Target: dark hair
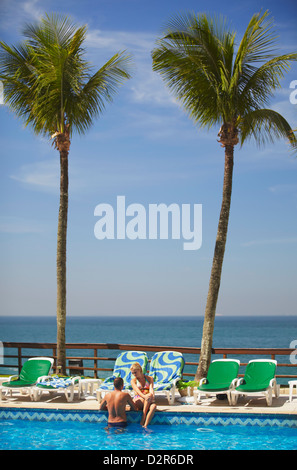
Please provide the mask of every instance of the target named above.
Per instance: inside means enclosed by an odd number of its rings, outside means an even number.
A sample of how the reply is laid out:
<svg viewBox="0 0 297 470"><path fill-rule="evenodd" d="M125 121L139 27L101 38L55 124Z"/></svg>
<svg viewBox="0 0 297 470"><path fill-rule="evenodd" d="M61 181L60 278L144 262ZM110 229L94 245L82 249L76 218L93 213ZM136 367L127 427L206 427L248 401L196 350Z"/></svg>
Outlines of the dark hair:
<svg viewBox="0 0 297 470"><path fill-rule="evenodd" d="M124 383L123 379L120 377L118 377L114 379L114 387L118 390L120 390Z"/></svg>

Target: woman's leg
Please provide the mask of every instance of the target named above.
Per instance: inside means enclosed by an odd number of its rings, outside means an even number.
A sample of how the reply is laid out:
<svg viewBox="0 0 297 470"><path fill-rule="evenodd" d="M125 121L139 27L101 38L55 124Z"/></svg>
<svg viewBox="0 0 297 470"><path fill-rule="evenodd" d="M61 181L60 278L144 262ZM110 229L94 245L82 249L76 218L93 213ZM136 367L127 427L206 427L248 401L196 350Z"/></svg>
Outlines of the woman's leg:
<svg viewBox="0 0 297 470"><path fill-rule="evenodd" d="M144 400L142 398L138 397L136 398L133 399L133 400L135 404L136 405L138 410L142 410L143 408L143 402Z"/></svg>
<svg viewBox="0 0 297 470"><path fill-rule="evenodd" d="M146 401L143 399L139 397L135 398L137 399L133 399L133 400L139 411L142 410L143 410L143 412L142 417L140 423L142 427L144 422L147 410L144 409Z"/></svg>
<svg viewBox="0 0 297 470"><path fill-rule="evenodd" d="M145 422L146 418L151 402L146 400L144 400L143 405L143 413L140 424L143 426Z"/></svg>
<svg viewBox="0 0 297 470"><path fill-rule="evenodd" d="M153 417L156 410L156 405L155 403L151 403L149 409L148 414L147 412L146 418L144 424L145 429L151 421Z"/></svg>

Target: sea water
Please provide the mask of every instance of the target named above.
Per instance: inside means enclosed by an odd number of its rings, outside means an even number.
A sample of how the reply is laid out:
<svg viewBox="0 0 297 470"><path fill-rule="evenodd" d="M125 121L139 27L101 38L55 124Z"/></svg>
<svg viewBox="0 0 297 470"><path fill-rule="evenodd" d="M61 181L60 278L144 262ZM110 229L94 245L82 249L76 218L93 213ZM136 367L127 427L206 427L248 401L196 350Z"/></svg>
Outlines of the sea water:
<svg viewBox="0 0 297 470"><path fill-rule="evenodd" d="M140 315L127 317L115 316L104 317L100 316L68 316L66 324L66 341L70 343L76 342L89 343L113 343L192 347L200 347L202 335L203 317L183 316L158 316L144 317ZM297 340L297 316L274 316L224 317L218 316L215 320L213 343L213 348L289 348L292 341ZM0 341L27 342L56 342L56 316L30 316L0 316Z"/></svg>
<svg viewBox="0 0 297 470"><path fill-rule="evenodd" d="M68 316L66 324L66 343L117 343L139 345L155 345L162 346L166 349L174 346L187 347L200 347L201 343L203 324L203 317L183 316L144 317L140 315L127 317L115 316L106 317L98 316ZM297 346L297 316L270 316L228 317L218 316L215 321L213 348L290 348L293 341ZM0 342L56 342L56 320L54 316L49 317L1 316L0 321ZM110 351L102 350L99 355L113 357ZM282 363L290 363L290 357L280 357ZM0 363L0 372L11 373L5 368L1 369ZM197 362L197 358L191 358L187 356L186 361L193 360ZM295 373L292 368L285 373ZM284 374L286 370L282 368L279 373ZM245 357L246 362L254 357ZM70 355L76 355L72 350ZM118 350L114 354L116 358ZM107 367L111 367L110 361ZM244 362L242 356L240 361ZM13 363L11 358L9 364ZM78 355L82 355L81 351Z"/></svg>

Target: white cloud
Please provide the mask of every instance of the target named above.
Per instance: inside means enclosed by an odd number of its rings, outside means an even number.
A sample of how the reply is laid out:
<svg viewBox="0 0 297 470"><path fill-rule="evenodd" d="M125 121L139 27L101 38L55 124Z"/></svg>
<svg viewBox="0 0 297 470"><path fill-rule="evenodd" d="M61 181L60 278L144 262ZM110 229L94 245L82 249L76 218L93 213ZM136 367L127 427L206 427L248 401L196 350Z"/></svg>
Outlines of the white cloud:
<svg viewBox="0 0 297 470"><path fill-rule="evenodd" d="M254 246L258 245L262 245L281 244L288 244L297 243L297 237L285 237L283 238L275 239L255 240L247 242L241 244L241 246L246 247Z"/></svg>
<svg viewBox="0 0 297 470"><path fill-rule="evenodd" d="M290 101L289 96L289 92L287 95L287 99L285 100L275 102L270 108L279 113L287 120L293 130L297 127L297 105L293 105Z"/></svg>
<svg viewBox="0 0 297 470"><path fill-rule="evenodd" d="M11 178L21 183L29 186L32 188L45 191L54 192L58 191L59 187L59 164L58 160L51 160L53 161L39 162L32 164L23 165L16 174L11 175Z"/></svg>
<svg viewBox="0 0 297 470"><path fill-rule="evenodd" d="M137 74L136 79L132 83L130 89L132 93L132 100L138 103L153 105L163 106L167 106L174 105L178 106L176 99L171 95L165 85L161 79L156 73L152 71L151 66L149 67L143 67L141 71Z"/></svg>
<svg viewBox="0 0 297 470"><path fill-rule="evenodd" d="M43 14L43 12L38 6L39 2L40 4L39 0L28 0L26 1L21 3L21 5L25 13L29 15L31 17L37 20L39 20Z"/></svg>
<svg viewBox="0 0 297 470"><path fill-rule="evenodd" d="M117 31L104 31L97 29L89 29L86 38L86 46L92 48L110 50L108 51L129 50L134 54L143 57L143 53L145 52L150 54L152 48L155 41L155 35L150 33Z"/></svg>
<svg viewBox="0 0 297 470"><path fill-rule="evenodd" d="M276 194L282 194L293 193L297 192L297 184L279 184L269 187L269 191L270 191Z"/></svg>
<svg viewBox="0 0 297 470"><path fill-rule="evenodd" d="M42 9L38 6L41 2L38 0L28 0L24 1L14 0L1 0L1 6L0 25L3 30L8 31L17 27L17 31L19 34L19 28L23 28L25 22L31 22L35 20L39 20L44 13Z"/></svg>
<svg viewBox="0 0 297 470"><path fill-rule="evenodd" d="M28 164L21 166L18 171L10 176L10 178L22 184L25 188L57 195L59 194L60 186L60 171L59 158L55 159ZM88 181L83 179L84 168L82 168L75 162L71 161L69 164L69 190L71 193L79 191L89 185Z"/></svg>
<svg viewBox="0 0 297 470"><path fill-rule="evenodd" d="M0 218L0 233L14 234L39 233L43 232L45 228L42 228L38 222L17 217L10 216L6 217L2 216Z"/></svg>
<svg viewBox="0 0 297 470"><path fill-rule="evenodd" d="M59 194L60 180L60 174L59 159L54 159L49 161L38 162L33 164L23 165L16 174L11 175L11 178L17 181L27 187L34 190L55 194ZM75 163L71 162L71 166L69 163L69 183L72 193L80 190L88 184L82 177L82 170Z"/></svg>
<svg viewBox="0 0 297 470"><path fill-rule="evenodd" d="M102 65L102 59L105 61L115 53L124 50L132 56L134 64L132 68L132 79L128 82L127 86L131 93L130 99L137 103L161 106L168 106L176 105L176 100L171 95L158 74L152 70L152 65L151 52L154 47L156 39L156 35L152 33L113 31L105 31L90 29L87 34L86 41L86 46L93 62L98 60L98 50L100 63L99 66ZM96 50L96 59L94 53Z"/></svg>

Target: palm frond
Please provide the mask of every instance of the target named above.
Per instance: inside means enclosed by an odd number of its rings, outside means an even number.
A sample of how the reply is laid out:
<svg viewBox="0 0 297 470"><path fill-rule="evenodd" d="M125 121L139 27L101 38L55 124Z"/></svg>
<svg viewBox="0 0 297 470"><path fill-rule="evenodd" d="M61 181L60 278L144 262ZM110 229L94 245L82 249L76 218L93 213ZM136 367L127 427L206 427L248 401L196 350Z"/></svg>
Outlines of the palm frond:
<svg viewBox="0 0 297 470"><path fill-rule="evenodd" d="M245 33L240 43L234 62L232 82L232 87L238 89L240 97L238 113L242 113L244 109L257 109L267 106L275 90L280 87L280 80L290 68L290 62L297 59L297 53L285 54L278 56L275 55L275 44L276 36L272 29L273 21L267 10L266 12L253 15L249 23ZM256 64L261 61L260 67Z"/></svg>
<svg viewBox="0 0 297 470"><path fill-rule="evenodd" d="M128 54L120 53L114 55L100 70L92 74L91 67L84 57L85 53L83 45L86 34L86 26L76 27L68 18L53 14L47 15L39 23L28 25L24 30L25 40L19 47L11 47L4 43L0 43L0 73L1 79L4 83L4 96L6 101L24 121L26 125L31 125L36 133L48 134L52 135L55 131L63 132L66 124L71 134L74 130L82 133L90 126L94 117L99 115L104 109L106 102L110 101L120 85L130 77L128 70L130 66L130 59Z"/></svg>
<svg viewBox="0 0 297 470"><path fill-rule="evenodd" d="M88 129L91 124L93 119L104 111L106 103L111 101L119 86L123 84L125 80L131 78L128 71L130 63L130 57L123 52L116 54L102 67L95 74L91 75L74 97L73 101L69 105L72 109L67 109L67 113L71 126L74 125L78 132L81 133Z"/></svg>
<svg viewBox="0 0 297 470"><path fill-rule="evenodd" d="M297 53L275 56L275 34L272 28L273 23L268 12L260 12L252 17L235 54L235 33L230 31L224 17L210 18L205 15L190 15L174 18L170 23L162 38L157 41L156 48L152 51L153 69L160 74L167 86L175 95L193 120L203 126L210 127L214 124L241 125L242 141L253 135L259 142L265 141L271 132L271 138L290 135L292 146L294 141L289 126L276 114L268 113L266 109L275 90L280 87L280 80L288 70L292 61L297 60ZM265 108L260 115L255 111Z"/></svg>
<svg viewBox="0 0 297 470"><path fill-rule="evenodd" d="M290 62L297 60L297 53L291 53L275 57L266 62L258 68L254 69L250 69L250 75L242 74L238 83L241 93L241 101L244 107L248 106L255 109L265 106L268 104L276 89L282 88L281 87L280 79L284 77L284 75L290 68Z"/></svg>
<svg viewBox="0 0 297 470"><path fill-rule="evenodd" d="M234 42L234 35L225 33L225 22L221 23L209 20L204 14L198 17L189 15L185 18L173 21L171 27L181 28L177 30L167 30L164 38L158 41L157 46L152 52L153 64L153 69L160 73L166 84L182 103L193 119L204 126L210 126L219 121L222 116L222 111L224 99L224 92L228 89L232 67L232 62Z"/></svg>
<svg viewBox="0 0 297 470"><path fill-rule="evenodd" d="M63 48L67 48L77 30L77 26L71 22L70 18L53 13L52 15L45 14L45 17L40 20L42 21L31 24L27 24L23 30L23 35L27 38L27 42L33 47L38 49L43 46L44 47L56 44Z"/></svg>
<svg viewBox="0 0 297 470"><path fill-rule="evenodd" d="M275 46L276 36L272 29L273 20L270 16L268 11L266 11L262 14L261 12L253 15L248 25L239 45L234 64L234 70L238 67L242 70L243 65L246 64L258 62L263 62L272 58L275 52Z"/></svg>
<svg viewBox="0 0 297 470"><path fill-rule="evenodd" d="M288 122L282 115L271 109L258 109L246 114L241 120L239 124L241 145L247 140L253 137L258 144L258 145L262 145L268 142L273 142L277 139L284 138L288 140L292 148L296 148L297 142L297 138Z"/></svg>

